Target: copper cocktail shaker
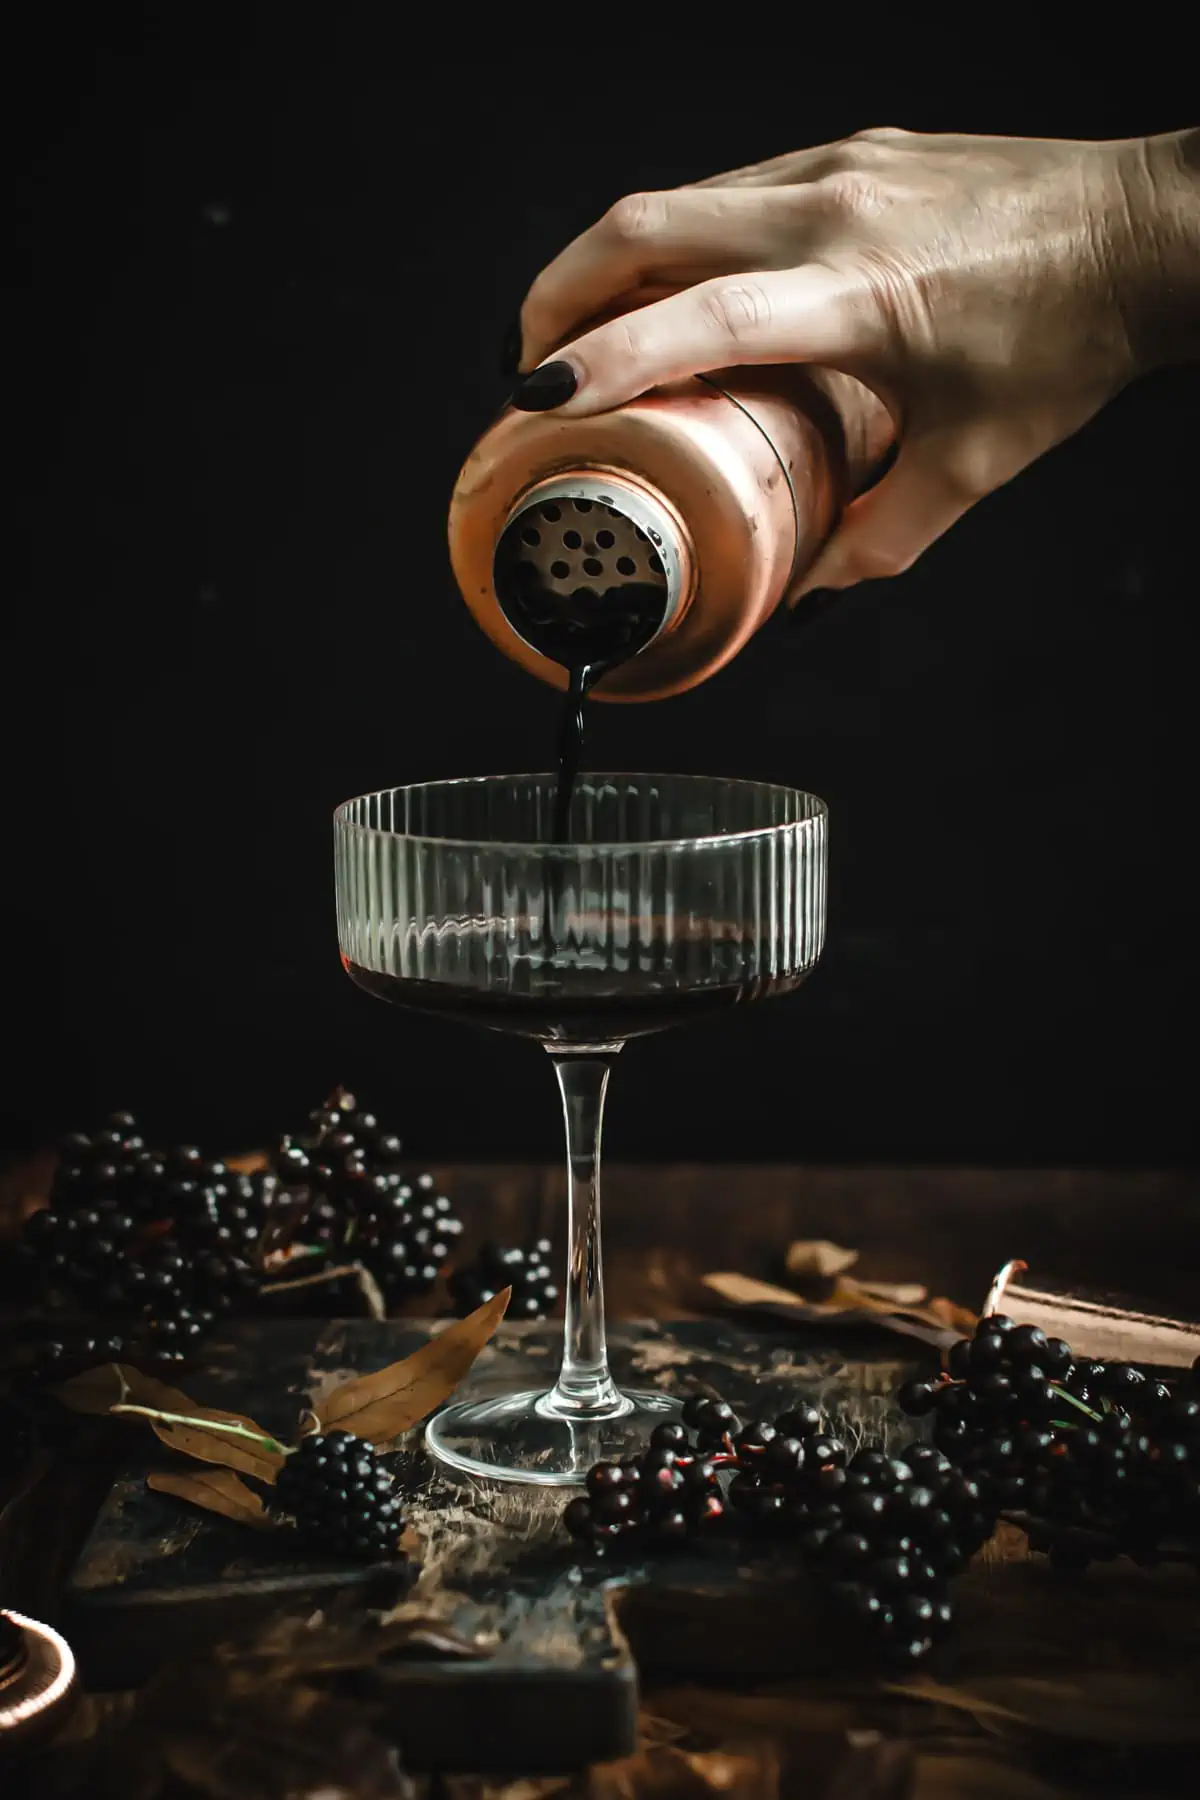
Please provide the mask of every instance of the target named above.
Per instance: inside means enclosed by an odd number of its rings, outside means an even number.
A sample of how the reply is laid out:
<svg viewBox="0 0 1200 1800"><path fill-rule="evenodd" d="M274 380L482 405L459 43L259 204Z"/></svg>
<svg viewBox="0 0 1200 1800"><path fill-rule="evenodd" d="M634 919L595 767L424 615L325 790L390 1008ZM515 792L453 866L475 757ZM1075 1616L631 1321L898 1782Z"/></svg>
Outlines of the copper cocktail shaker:
<svg viewBox="0 0 1200 1800"><path fill-rule="evenodd" d="M694 377L602 414L577 420L508 409L480 440L459 475L448 516L451 560L462 594L484 631L512 660L553 686L568 684L563 663L544 653L545 641L530 619L548 624L575 606L588 619L636 604L647 621L636 653L609 670L591 690L602 700L649 700L677 694L703 681L734 657L804 576L849 500L869 484L891 446L894 425L882 403L857 381L837 373L796 366Z"/></svg>

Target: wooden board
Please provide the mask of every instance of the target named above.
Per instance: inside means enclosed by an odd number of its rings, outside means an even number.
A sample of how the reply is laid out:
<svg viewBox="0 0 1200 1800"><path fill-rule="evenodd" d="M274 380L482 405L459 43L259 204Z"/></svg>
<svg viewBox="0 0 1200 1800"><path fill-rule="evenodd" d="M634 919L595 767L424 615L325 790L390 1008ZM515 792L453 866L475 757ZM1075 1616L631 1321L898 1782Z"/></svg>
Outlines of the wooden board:
<svg viewBox="0 0 1200 1800"><path fill-rule="evenodd" d="M717 1547L634 1563L580 1557L558 1525L564 1491L451 1484L418 1457L405 1472L409 1518L426 1545L423 1570L405 1603L414 1613L433 1614L480 1645L478 1662L414 1656L388 1675L396 1733L412 1768L568 1769L627 1753L633 1747L637 1699L635 1665L620 1618L622 1593L652 1586L665 1603L640 1608L638 1629L650 1659L697 1673L740 1634L734 1617L729 1638L671 1628L672 1596L757 1596L758 1618L741 1621L763 1648L763 1596L795 1622L794 1579L769 1551L750 1560ZM170 1656L219 1639L274 1611L314 1609L356 1585L369 1599L380 1572L307 1556L289 1541L202 1513L146 1488L146 1473L173 1461L149 1434L139 1431L66 1589L62 1622L91 1688L134 1686ZM611 1351L618 1378L669 1390L708 1382L747 1413L778 1411L799 1393L849 1407L856 1418L886 1421L896 1365L851 1364L805 1341L782 1346L765 1335L714 1322L617 1327ZM344 1374L380 1367L415 1348L425 1329L410 1323L248 1322L213 1350L210 1368L187 1387L195 1398L245 1411L270 1430L291 1436L304 1398ZM557 1327L504 1327L472 1372L472 1391L501 1391L550 1379L558 1352ZM799 1666L812 1666L812 1648L801 1633ZM739 1668L753 1651L748 1641L736 1653Z"/></svg>

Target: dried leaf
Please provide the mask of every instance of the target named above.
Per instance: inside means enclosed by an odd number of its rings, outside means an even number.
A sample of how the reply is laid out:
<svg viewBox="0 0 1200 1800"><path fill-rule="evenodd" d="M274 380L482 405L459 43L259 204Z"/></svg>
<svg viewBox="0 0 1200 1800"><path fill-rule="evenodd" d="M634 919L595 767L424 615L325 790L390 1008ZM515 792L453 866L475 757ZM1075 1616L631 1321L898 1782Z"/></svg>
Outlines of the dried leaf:
<svg viewBox="0 0 1200 1800"><path fill-rule="evenodd" d="M719 1272L702 1277L703 1284L732 1306L793 1324L848 1327L871 1326L945 1349L965 1333L961 1328L925 1320L919 1308L897 1311L894 1307L866 1302L865 1296L855 1303L846 1292L824 1302L811 1302L790 1291L733 1272Z"/></svg>
<svg viewBox="0 0 1200 1800"><path fill-rule="evenodd" d="M195 1459L252 1474L267 1483L273 1483L283 1460L279 1453L250 1441L203 1429L204 1420L241 1424L262 1437L271 1435L247 1416L201 1405L187 1395L130 1366L106 1364L73 1377L55 1390L59 1398L74 1410L92 1414L111 1413L113 1406L124 1403L185 1415L196 1424L168 1424L155 1419L147 1420L163 1444ZM115 1417L141 1421L143 1414L120 1412Z"/></svg>
<svg viewBox="0 0 1200 1800"><path fill-rule="evenodd" d="M703 1285L711 1289L723 1299L737 1306L768 1304L783 1306L801 1313L816 1310L790 1290L733 1272L716 1272L705 1275L702 1279Z"/></svg>
<svg viewBox="0 0 1200 1800"><path fill-rule="evenodd" d="M344 1382L325 1397L320 1409L322 1429L340 1428L382 1446L419 1422L453 1393L501 1322L512 1293L508 1287L464 1319L445 1329L411 1356L374 1373Z"/></svg>
<svg viewBox="0 0 1200 1800"><path fill-rule="evenodd" d="M923 1677L894 1687L892 1691L970 1713L982 1727L992 1730L1023 1730L1057 1738L1114 1745L1179 1745L1200 1743L1200 1718L1193 1685L1182 1679L1098 1670L1068 1680L1015 1676L986 1677L950 1686Z"/></svg>
<svg viewBox="0 0 1200 1800"><path fill-rule="evenodd" d="M886 1306L909 1308L918 1306L927 1301L929 1290L924 1284L914 1282L897 1283L866 1281L859 1277L847 1277L847 1283L861 1294Z"/></svg>
<svg viewBox="0 0 1200 1800"><path fill-rule="evenodd" d="M242 1439L196 1426L170 1425L151 1420L152 1429L164 1445L196 1460L240 1471L273 1485L284 1460L279 1454ZM254 1425L240 1415L216 1412L208 1409L206 1416Z"/></svg>
<svg viewBox="0 0 1200 1800"><path fill-rule="evenodd" d="M270 1529L271 1522L260 1497L251 1491L230 1468L215 1468L201 1472L154 1472L147 1477L147 1486L154 1491L166 1493L236 1521L261 1529Z"/></svg>
<svg viewBox="0 0 1200 1800"><path fill-rule="evenodd" d="M858 1261L859 1251L844 1248L828 1240L797 1240L788 1247L785 1264L788 1274L799 1280L828 1279L851 1267Z"/></svg>
<svg viewBox="0 0 1200 1800"><path fill-rule="evenodd" d="M161 1384L132 1366L107 1363L86 1370L62 1383L51 1390L62 1403L76 1412L96 1416L107 1414L123 1397L138 1404L156 1404L155 1399L147 1397L164 1390Z"/></svg>
<svg viewBox="0 0 1200 1800"><path fill-rule="evenodd" d="M944 1297L929 1300L922 1314L933 1323L943 1324L961 1336L973 1336L979 1321L979 1316Z"/></svg>

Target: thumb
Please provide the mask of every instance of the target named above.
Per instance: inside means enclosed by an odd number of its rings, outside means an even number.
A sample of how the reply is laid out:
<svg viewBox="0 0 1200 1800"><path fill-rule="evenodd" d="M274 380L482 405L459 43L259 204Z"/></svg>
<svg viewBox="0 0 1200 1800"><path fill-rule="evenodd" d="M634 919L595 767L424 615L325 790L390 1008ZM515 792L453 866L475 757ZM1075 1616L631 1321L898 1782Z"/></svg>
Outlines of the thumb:
<svg viewBox="0 0 1200 1800"><path fill-rule="evenodd" d="M912 437L902 444L895 464L879 484L850 504L834 534L794 591L789 604L818 589L843 589L865 580L886 578L903 572L995 484L972 479L956 441L947 441L945 434Z"/></svg>
<svg viewBox="0 0 1200 1800"><path fill-rule="evenodd" d="M714 278L626 313L565 345L521 381L511 401L519 410L555 410L559 416L584 416L614 408L654 388L696 374L740 365L812 362L838 366L859 348L864 325L855 290L844 275L814 267Z"/></svg>

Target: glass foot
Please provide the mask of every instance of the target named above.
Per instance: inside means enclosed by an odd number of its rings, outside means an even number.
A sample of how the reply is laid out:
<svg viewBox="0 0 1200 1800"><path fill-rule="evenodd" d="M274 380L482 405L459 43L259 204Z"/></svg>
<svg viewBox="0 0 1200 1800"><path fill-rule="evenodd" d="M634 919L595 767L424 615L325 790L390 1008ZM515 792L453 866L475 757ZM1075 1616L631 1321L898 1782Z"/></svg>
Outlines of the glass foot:
<svg viewBox="0 0 1200 1800"><path fill-rule="evenodd" d="M545 1486L579 1485L595 1462L629 1458L645 1449L653 1426L680 1418L681 1402L660 1392L623 1392L621 1409L602 1417L566 1418L547 1409L550 1396L543 1390L531 1390L453 1404L435 1416L426 1427L425 1444L431 1455L450 1470L495 1482L515 1482Z"/></svg>

